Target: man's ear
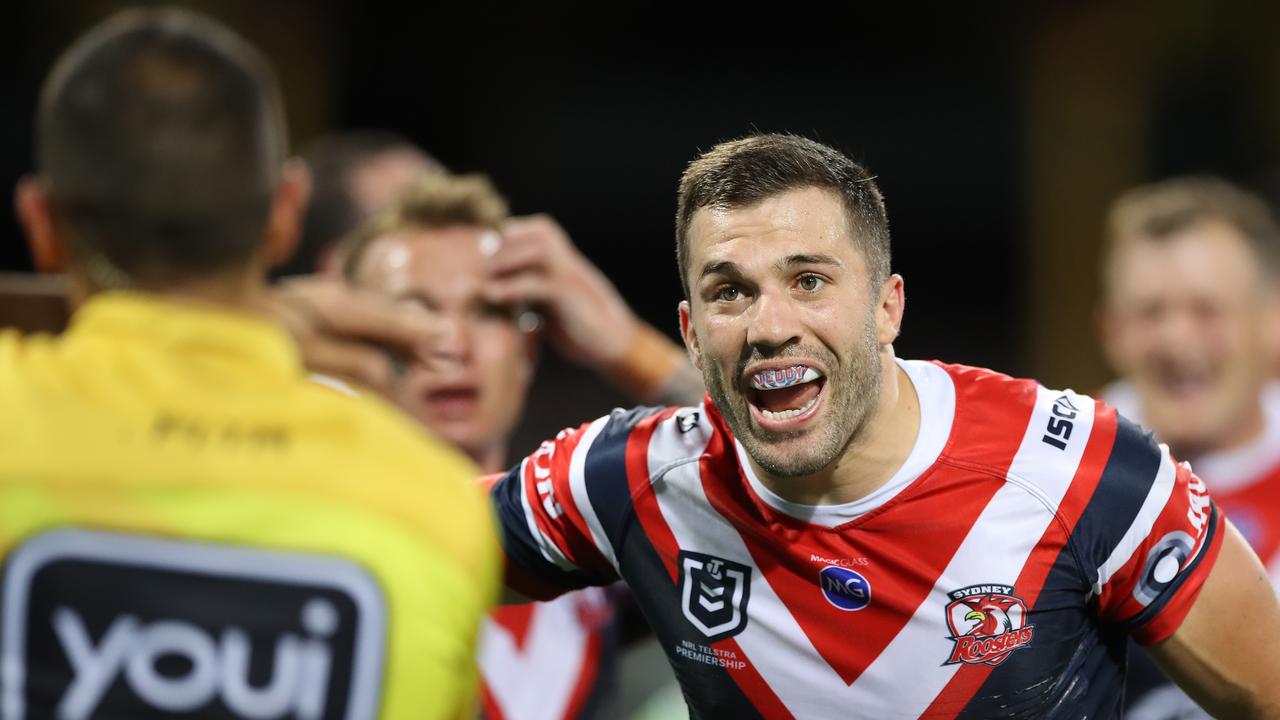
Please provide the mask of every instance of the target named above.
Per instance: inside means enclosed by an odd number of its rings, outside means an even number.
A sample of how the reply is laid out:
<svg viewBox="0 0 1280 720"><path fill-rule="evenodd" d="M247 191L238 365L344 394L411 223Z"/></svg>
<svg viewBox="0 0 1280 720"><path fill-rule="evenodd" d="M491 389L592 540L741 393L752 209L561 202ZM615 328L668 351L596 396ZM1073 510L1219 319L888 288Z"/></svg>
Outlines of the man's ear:
<svg viewBox="0 0 1280 720"><path fill-rule="evenodd" d="M34 175L24 175L15 186L14 200L15 212L23 228L35 267L39 272L56 273L64 271L67 267L68 255L63 239L58 234L54 220L50 198L44 183Z"/></svg>
<svg viewBox="0 0 1280 720"><path fill-rule="evenodd" d="M263 246L267 267L275 267L288 260L296 249L301 236L303 220L311 192L311 175L304 161L295 158L288 161L283 166L279 183L272 200Z"/></svg>
<svg viewBox="0 0 1280 720"><path fill-rule="evenodd" d="M689 301L680 301L678 308L679 321L681 334L683 340L691 362L697 369L702 370L700 346L696 331L692 325Z"/></svg>
<svg viewBox="0 0 1280 720"><path fill-rule="evenodd" d="M888 345L893 343L900 334L905 307L905 298L904 281L901 275L895 273L890 275L883 283L879 291L878 302L876 313L876 324L877 342L881 345Z"/></svg>

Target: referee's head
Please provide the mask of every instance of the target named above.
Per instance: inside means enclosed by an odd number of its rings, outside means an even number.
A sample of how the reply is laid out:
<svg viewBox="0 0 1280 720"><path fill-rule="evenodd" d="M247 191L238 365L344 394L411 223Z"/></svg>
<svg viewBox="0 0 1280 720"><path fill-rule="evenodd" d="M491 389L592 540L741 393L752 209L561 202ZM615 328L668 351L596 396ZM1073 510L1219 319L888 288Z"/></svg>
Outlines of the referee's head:
<svg viewBox="0 0 1280 720"><path fill-rule="evenodd" d="M234 286L258 281L270 265L284 259L292 248L307 189L305 170L285 164L286 142L282 106L273 72L258 52L233 32L203 15L167 8L123 11L89 31L62 54L44 83L36 116L37 175L21 180L15 200L38 267L47 270L68 269L80 292L110 289L166 291L222 279Z"/></svg>

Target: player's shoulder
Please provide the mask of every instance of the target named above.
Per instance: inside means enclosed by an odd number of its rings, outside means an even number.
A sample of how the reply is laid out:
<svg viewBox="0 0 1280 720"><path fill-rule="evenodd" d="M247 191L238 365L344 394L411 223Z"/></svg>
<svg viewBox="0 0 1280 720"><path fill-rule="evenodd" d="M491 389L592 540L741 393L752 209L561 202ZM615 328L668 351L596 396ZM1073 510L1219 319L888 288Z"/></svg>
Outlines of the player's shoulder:
<svg viewBox="0 0 1280 720"><path fill-rule="evenodd" d="M589 448L588 452L614 447L620 450L628 446L644 452L651 462L656 459L672 459L700 453L717 429L713 407L709 410L709 402L695 406L639 406L628 408L617 408L593 421L563 432L560 440L567 440L580 447L585 443Z"/></svg>
<svg viewBox="0 0 1280 720"><path fill-rule="evenodd" d="M954 380L956 393L955 430L947 452L970 462L998 467L1012 465L1022 480L1034 485L1041 479L1080 465L1092 442L1091 458L1095 455L1121 463L1147 464L1149 456L1158 451L1156 443L1141 427L1124 419L1107 403L1075 390L1049 387L1033 379L1016 377L985 368L951 364L935 363Z"/></svg>
<svg viewBox="0 0 1280 720"><path fill-rule="evenodd" d="M298 385L296 406L303 417L299 418L301 425L315 419L315 426L328 426L328 437L341 440L341 452L360 458L361 463L374 462L392 477L404 475L422 483L425 467L430 469L430 475L472 481L478 474L474 465L458 450L428 432L401 411L377 395L357 389L335 380L313 376Z"/></svg>
<svg viewBox="0 0 1280 720"><path fill-rule="evenodd" d="M27 335L13 329L0 329L0 392L20 388L28 383L33 372L44 372L49 371L56 344L56 338L42 333Z"/></svg>

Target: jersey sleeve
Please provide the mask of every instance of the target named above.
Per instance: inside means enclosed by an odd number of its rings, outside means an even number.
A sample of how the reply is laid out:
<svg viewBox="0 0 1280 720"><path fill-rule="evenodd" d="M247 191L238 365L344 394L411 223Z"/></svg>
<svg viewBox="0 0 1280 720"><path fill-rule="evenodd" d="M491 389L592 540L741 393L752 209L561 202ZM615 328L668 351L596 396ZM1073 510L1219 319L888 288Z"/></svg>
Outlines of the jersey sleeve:
<svg viewBox="0 0 1280 720"><path fill-rule="evenodd" d="M507 560L505 574L506 586L532 599L545 600L581 587L611 584L618 579L615 547L620 541L616 532L623 526L612 518L631 502L627 473L636 471L634 462L628 464L628 457L645 452L644 443L631 432L640 421L660 411L656 408L639 408L628 411L618 411L577 428L564 430L491 484L490 493L495 507Z"/></svg>
<svg viewBox="0 0 1280 720"><path fill-rule="evenodd" d="M1111 454L1078 527L1088 529L1073 536L1100 620L1122 627L1140 643L1151 644L1168 638L1179 626L1194 603L1215 560L1222 541L1222 516L1209 498L1205 485L1186 464L1175 461L1165 446L1156 444L1151 435L1129 421L1120 417Z"/></svg>

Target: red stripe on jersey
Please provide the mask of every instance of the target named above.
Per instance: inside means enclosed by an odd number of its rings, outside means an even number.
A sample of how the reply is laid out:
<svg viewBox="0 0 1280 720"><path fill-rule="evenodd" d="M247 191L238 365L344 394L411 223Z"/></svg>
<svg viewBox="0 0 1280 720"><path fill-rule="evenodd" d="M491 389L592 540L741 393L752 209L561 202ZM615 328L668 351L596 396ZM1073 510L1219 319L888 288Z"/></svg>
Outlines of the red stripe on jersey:
<svg viewBox="0 0 1280 720"><path fill-rule="evenodd" d="M481 698L481 703L483 710L483 714L486 720L505 720L505 716L487 684L482 680L480 684Z"/></svg>
<svg viewBox="0 0 1280 720"><path fill-rule="evenodd" d="M1066 545L1078 521L1088 505L1105 469L1115 442L1117 427L1116 411L1096 401L1093 430L1084 450L1080 464L1059 506L1057 514L1058 522L1050 523L1026 562L1015 583L1017 593L1032 611L1047 577ZM922 716L927 717L953 717L963 710L988 677L994 668L985 664L963 664Z"/></svg>
<svg viewBox="0 0 1280 720"><path fill-rule="evenodd" d="M703 489L713 508L733 524L770 586L823 659L848 684L852 684L910 621L995 493L1005 484L1005 475L1020 446L1035 403L1036 385L1028 382L1011 382L1000 406L1016 410L990 414L991 387L956 379L956 412L948 445L965 451L981 440L983 445L980 457L944 458L922 474L912 485L881 507L836 528L812 525L773 510L754 497L745 478L737 477L736 453L725 451L723 467L704 467ZM819 574L828 564L813 557L849 560L871 585L873 602L855 614L835 607L821 591ZM912 573L878 573L876 559L905 555L913 557ZM949 508L946 522L938 522L939 508ZM850 643L850 633L856 633L857 643ZM976 394L984 399L972 403Z"/></svg>
<svg viewBox="0 0 1280 720"><path fill-rule="evenodd" d="M595 545L589 528L574 500L571 487L571 460L588 426L584 424L571 432L564 432L554 441L544 442L535 453L528 458L524 468L524 492L539 529L574 566L585 571L609 577L616 572ZM538 470L544 470L548 475L538 478Z"/></svg>
<svg viewBox="0 0 1280 720"><path fill-rule="evenodd" d="M671 408L641 420L629 435L626 450L626 472L634 511L649 541L669 572L673 583L678 583L679 575L677 557L679 549L674 535L663 517L651 484L648 460L648 452L651 439L658 425L672 416L680 408Z"/></svg>
<svg viewBox="0 0 1280 720"><path fill-rule="evenodd" d="M760 675L746 654L734 639L731 638L714 643L713 647L719 650L723 650L745 661L744 667L727 671L760 715L771 720L795 718L792 714L772 690L765 679Z"/></svg>
<svg viewBox="0 0 1280 720"><path fill-rule="evenodd" d="M510 633L517 651L523 650L533 618L536 607L532 602L523 604L500 606L491 610L490 619Z"/></svg>

